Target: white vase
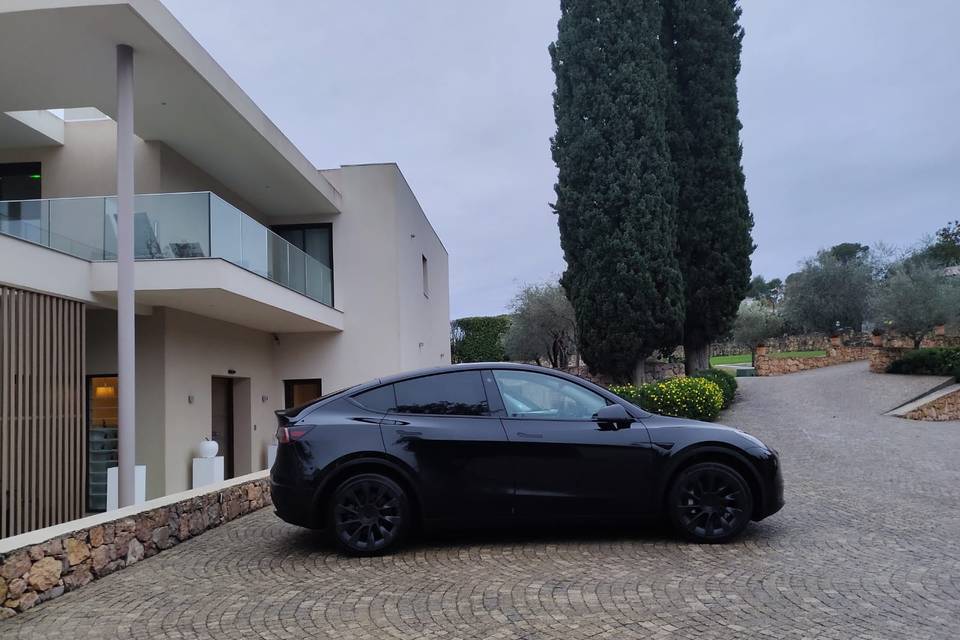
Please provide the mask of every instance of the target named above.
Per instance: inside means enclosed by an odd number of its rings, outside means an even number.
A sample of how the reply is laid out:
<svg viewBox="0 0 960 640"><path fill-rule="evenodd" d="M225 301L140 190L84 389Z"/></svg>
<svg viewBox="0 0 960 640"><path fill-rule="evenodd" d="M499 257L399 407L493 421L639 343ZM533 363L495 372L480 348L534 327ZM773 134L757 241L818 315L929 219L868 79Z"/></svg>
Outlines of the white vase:
<svg viewBox="0 0 960 640"><path fill-rule="evenodd" d="M219 445L217 441L211 440L203 440L199 443L197 451L200 458L214 458L217 454Z"/></svg>

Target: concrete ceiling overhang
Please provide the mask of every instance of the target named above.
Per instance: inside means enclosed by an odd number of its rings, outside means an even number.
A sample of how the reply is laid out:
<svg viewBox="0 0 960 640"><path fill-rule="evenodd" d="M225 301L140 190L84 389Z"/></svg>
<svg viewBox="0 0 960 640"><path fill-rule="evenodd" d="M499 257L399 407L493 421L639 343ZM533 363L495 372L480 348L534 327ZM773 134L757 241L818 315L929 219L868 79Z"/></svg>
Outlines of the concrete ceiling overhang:
<svg viewBox="0 0 960 640"><path fill-rule="evenodd" d="M162 141L270 216L289 216L339 212L340 195L158 0L0 0L0 112L93 106L116 118L116 44L128 44L134 48L135 132L141 139Z"/></svg>

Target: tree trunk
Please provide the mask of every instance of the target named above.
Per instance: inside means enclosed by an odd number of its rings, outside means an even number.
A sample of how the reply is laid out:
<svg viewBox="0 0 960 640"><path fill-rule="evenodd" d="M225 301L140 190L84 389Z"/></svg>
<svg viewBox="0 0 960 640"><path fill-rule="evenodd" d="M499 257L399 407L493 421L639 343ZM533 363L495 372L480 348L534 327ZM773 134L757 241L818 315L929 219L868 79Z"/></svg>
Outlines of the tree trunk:
<svg viewBox="0 0 960 640"><path fill-rule="evenodd" d="M647 367L645 357L637 363L635 370L634 377L634 384L637 386L644 384L646 380Z"/></svg>
<svg viewBox="0 0 960 640"><path fill-rule="evenodd" d="M708 369L710 368L709 360L710 348L710 343L702 344L684 343L685 365L685 371L688 376L697 371Z"/></svg>

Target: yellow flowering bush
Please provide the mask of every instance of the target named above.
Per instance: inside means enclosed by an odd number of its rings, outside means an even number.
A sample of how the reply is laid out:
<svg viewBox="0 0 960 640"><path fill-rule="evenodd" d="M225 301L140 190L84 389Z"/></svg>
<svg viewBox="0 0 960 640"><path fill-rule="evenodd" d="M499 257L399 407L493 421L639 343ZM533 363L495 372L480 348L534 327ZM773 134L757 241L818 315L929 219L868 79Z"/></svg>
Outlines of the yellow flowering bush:
<svg viewBox="0 0 960 640"><path fill-rule="evenodd" d="M699 420L710 421L715 419L723 407L724 398L722 390L717 383L705 378L694 378L679 377L664 381L646 384L637 387L633 385L610 386L610 390L614 393L652 413L669 416L682 417Z"/></svg>

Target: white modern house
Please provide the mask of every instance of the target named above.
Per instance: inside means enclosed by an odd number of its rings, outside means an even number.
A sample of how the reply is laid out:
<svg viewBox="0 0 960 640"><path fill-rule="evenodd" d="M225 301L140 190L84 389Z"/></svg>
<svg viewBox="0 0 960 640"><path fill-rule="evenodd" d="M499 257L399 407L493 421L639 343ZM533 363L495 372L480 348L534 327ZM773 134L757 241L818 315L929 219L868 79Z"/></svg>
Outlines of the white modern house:
<svg viewBox="0 0 960 640"><path fill-rule="evenodd" d="M202 438L219 442L227 478L265 468L276 422L273 411L370 378L448 361L448 255L396 164L357 165L317 170L157 0L0 0L0 538L105 509L107 468L117 465L124 438L145 470L147 499L187 489L193 484L192 459ZM125 326L135 326L135 350L123 351ZM124 397L135 399L135 416L122 419ZM131 247L136 262L125 268L123 247ZM132 274L134 297L126 303L123 293ZM124 395L123 379L135 380L135 393Z"/></svg>

